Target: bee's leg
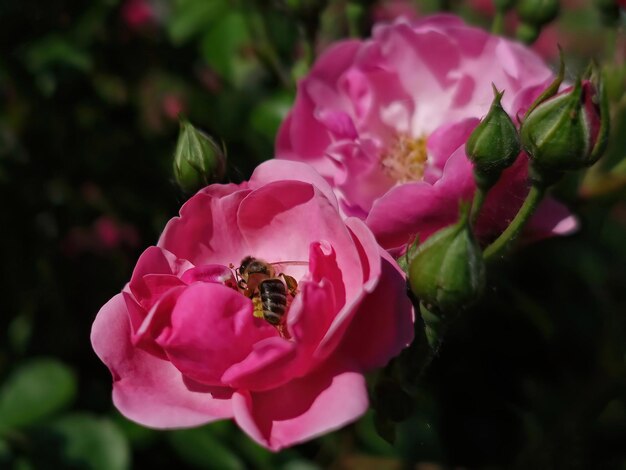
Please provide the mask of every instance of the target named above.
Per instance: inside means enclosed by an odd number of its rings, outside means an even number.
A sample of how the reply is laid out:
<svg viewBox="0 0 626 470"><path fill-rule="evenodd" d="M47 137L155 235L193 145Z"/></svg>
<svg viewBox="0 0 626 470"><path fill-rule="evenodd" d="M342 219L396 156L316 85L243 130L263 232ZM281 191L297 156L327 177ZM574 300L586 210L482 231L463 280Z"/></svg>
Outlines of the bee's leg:
<svg viewBox="0 0 626 470"><path fill-rule="evenodd" d="M283 277L283 278L288 290L292 297L296 295L297 291L298 284L296 280L291 276L287 275L283 273L280 273L279 276Z"/></svg>
<svg viewBox="0 0 626 470"><path fill-rule="evenodd" d="M264 318L262 302L260 296L255 296L252 298L254 310L253 311L253 316L257 318Z"/></svg>
<svg viewBox="0 0 626 470"><path fill-rule="evenodd" d="M239 279L237 283L237 286L241 293L242 292L245 296L250 297L251 297L247 284L243 279Z"/></svg>
<svg viewBox="0 0 626 470"><path fill-rule="evenodd" d="M291 339L291 337L284 323L281 323L277 325L276 324L276 328L279 333L280 337L284 339Z"/></svg>

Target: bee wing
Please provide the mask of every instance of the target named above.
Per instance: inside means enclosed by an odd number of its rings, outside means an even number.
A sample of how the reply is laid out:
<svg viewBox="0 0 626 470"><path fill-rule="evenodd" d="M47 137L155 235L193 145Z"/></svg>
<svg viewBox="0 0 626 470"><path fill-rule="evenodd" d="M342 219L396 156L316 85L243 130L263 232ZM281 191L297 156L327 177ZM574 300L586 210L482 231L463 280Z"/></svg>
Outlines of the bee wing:
<svg viewBox="0 0 626 470"><path fill-rule="evenodd" d="M310 262L306 261L281 261L279 262L267 263L279 270L287 266L308 266Z"/></svg>

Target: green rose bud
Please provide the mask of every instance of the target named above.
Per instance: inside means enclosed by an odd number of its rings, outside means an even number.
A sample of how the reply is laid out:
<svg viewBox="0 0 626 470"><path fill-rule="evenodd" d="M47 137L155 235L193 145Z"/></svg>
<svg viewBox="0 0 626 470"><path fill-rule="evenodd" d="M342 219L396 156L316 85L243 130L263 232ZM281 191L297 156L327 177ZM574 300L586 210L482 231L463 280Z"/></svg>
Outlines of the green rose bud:
<svg viewBox="0 0 626 470"><path fill-rule="evenodd" d="M558 15L560 9L558 0L520 0L517 4L517 11L521 21L526 24L540 27L555 19Z"/></svg>
<svg viewBox="0 0 626 470"><path fill-rule="evenodd" d="M467 210L464 210L458 223L442 230L433 235L417 248L417 252L410 265L409 272L409 283L412 293L430 310L446 314L455 313L475 301L482 293L485 281L485 271L482 252L475 239L469 223Z"/></svg>
<svg viewBox="0 0 626 470"><path fill-rule="evenodd" d="M575 85L538 104L527 115L521 127L520 133L522 146L531 158L534 171L538 174L557 174L590 166L600 157L606 145L608 129L608 117L606 100L602 85L598 88L590 81L578 80Z"/></svg>
<svg viewBox="0 0 626 470"><path fill-rule="evenodd" d="M207 185L223 178L225 172L226 160L224 152L213 139L197 129L188 121L182 120L173 163L174 176L181 189L186 192L194 192Z"/></svg>
<svg viewBox="0 0 626 470"><path fill-rule="evenodd" d="M540 27L522 22L517 28L516 33L517 39L524 43L529 45L535 42L541 32Z"/></svg>
<svg viewBox="0 0 626 470"><path fill-rule="evenodd" d="M520 152L520 145L518 133L514 123L501 105L501 99L504 92L498 92L494 84L494 99L488 113L473 131L467 141L465 147L466 154L473 163L477 183L479 187L489 188L496 182L502 171L513 164Z"/></svg>

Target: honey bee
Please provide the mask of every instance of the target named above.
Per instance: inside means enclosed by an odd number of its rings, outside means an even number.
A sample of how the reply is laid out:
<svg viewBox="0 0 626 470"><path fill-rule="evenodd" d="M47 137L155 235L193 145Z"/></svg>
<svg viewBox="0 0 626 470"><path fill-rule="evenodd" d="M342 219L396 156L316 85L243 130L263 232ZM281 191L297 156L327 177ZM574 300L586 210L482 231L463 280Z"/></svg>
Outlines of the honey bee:
<svg viewBox="0 0 626 470"><path fill-rule="evenodd" d="M290 261L274 263L269 263L265 261L248 255L241 261L240 265L235 271L239 288L243 294L252 299L254 308L254 316L263 319L270 324L276 327L281 337L288 339L288 333L285 327L285 316L288 305L288 294L292 299L297 293L298 284L294 277L281 273L276 273L275 266L294 265L308 265L308 262Z"/></svg>

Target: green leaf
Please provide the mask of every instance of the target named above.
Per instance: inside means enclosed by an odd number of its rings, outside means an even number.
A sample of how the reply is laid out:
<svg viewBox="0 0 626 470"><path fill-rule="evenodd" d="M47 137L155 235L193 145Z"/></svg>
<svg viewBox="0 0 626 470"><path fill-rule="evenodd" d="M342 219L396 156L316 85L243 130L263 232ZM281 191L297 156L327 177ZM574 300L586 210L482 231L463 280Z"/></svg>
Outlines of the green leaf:
<svg viewBox="0 0 626 470"><path fill-rule="evenodd" d="M174 4L167 27L170 36L173 42L177 44L181 44L195 35L205 31L224 14L224 10L228 7L227 3L221 0L178 0Z"/></svg>
<svg viewBox="0 0 626 470"><path fill-rule="evenodd" d="M55 65L61 65L76 69L83 72L87 72L92 67L92 61L90 56L78 46L68 39L60 36L52 35L42 39L31 45L27 48L24 59L31 72L40 73Z"/></svg>
<svg viewBox="0 0 626 470"><path fill-rule="evenodd" d="M293 460L288 462L283 466L283 470L319 470L322 468L313 462L301 459Z"/></svg>
<svg viewBox="0 0 626 470"><path fill-rule="evenodd" d="M355 424L355 430L360 442L367 451L369 453L377 455L392 456L394 455L394 448L390 445L389 441L382 438L378 431L374 418L375 412L371 409Z"/></svg>
<svg viewBox="0 0 626 470"><path fill-rule="evenodd" d="M169 436L172 445L180 457L187 463L195 468L211 470L237 470L245 468L244 464L238 456L231 450L213 436L210 427L205 427L172 432Z"/></svg>
<svg viewBox="0 0 626 470"><path fill-rule="evenodd" d="M262 447L251 439L243 438L230 439L236 446L237 454L242 456L249 462L251 467L260 470L272 470L278 467L278 463L276 460L276 454ZM284 457L287 451L283 451L280 455ZM237 435L240 436L240 431L237 429ZM216 423L211 425L212 429L217 423Z"/></svg>
<svg viewBox="0 0 626 470"><path fill-rule="evenodd" d="M2 439L0 439L0 468L5 468L11 460L12 454L10 447L6 441Z"/></svg>
<svg viewBox="0 0 626 470"><path fill-rule="evenodd" d="M41 358L26 363L12 373L0 387L0 429L25 426L35 423L68 405L75 397L77 385L75 376L72 370L57 360L46 358Z"/></svg>
<svg viewBox="0 0 626 470"><path fill-rule="evenodd" d="M204 58L210 66L216 70L220 75L235 86L240 86L250 75L252 71L256 66L256 58L245 51L251 47L251 42L246 21L243 14L236 11L229 11L222 16L219 22L214 24L203 37L201 43L201 51Z"/></svg>
<svg viewBox="0 0 626 470"><path fill-rule="evenodd" d="M286 116L293 103L293 96L289 93L281 92L261 102L253 111L250 118L252 127L254 130L273 143L276 137L276 134L280 125Z"/></svg>
<svg viewBox="0 0 626 470"><path fill-rule="evenodd" d="M123 470L128 469L130 456L127 442L120 430L108 419L100 418L86 414L73 414L61 418L53 423L39 428L31 436L37 452L31 457L37 468L87 468L93 470Z"/></svg>

